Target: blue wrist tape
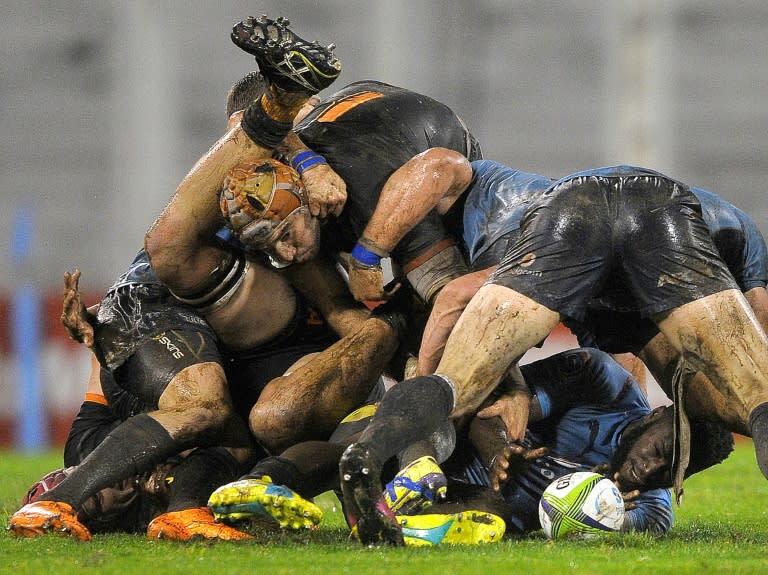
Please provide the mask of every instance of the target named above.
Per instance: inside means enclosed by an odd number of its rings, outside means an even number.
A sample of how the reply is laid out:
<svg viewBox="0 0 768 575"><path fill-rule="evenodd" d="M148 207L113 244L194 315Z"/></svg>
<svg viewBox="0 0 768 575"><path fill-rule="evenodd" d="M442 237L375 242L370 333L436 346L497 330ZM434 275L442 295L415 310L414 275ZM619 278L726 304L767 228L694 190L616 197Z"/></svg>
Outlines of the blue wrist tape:
<svg viewBox="0 0 768 575"><path fill-rule="evenodd" d="M375 266L380 264L382 257L368 250L359 244L356 244L352 250L351 256L363 264L370 266Z"/></svg>
<svg viewBox="0 0 768 575"><path fill-rule="evenodd" d="M292 167L301 175L308 169L319 164L327 164L327 162L323 156L317 154L311 150L307 150L296 155L290 162Z"/></svg>

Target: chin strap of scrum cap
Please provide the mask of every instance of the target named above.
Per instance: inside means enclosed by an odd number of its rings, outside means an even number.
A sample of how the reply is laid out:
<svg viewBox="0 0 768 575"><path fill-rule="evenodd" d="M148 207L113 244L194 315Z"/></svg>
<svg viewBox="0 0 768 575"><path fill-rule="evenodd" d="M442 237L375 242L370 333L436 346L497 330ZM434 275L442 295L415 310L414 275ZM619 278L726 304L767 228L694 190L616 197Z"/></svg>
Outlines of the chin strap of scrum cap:
<svg viewBox="0 0 768 575"><path fill-rule="evenodd" d="M690 461L690 443L691 439L690 424L684 405L684 390L693 378L696 372L685 358L685 354L682 354L677 364L672 381L673 406L674 410L672 477L676 503L679 507L682 502L684 477Z"/></svg>

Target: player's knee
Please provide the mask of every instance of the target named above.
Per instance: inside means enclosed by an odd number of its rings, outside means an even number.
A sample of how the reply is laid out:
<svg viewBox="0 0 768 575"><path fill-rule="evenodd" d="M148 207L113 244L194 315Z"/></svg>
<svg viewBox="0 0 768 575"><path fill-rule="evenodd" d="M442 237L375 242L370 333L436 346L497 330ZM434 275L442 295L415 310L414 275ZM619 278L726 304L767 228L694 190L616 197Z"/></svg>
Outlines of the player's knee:
<svg viewBox="0 0 768 575"><path fill-rule="evenodd" d="M236 415L229 405L217 405L213 403L189 404L182 409L170 412L166 411L164 419L172 420L171 433L176 441L186 442L191 441L204 445L217 442L226 428L230 419Z"/></svg>
<svg viewBox="0 0 768 575"><path fill-rule="evenodd" d="M305 421L298 417L294 410L277 405L276 402L257 402L253 407L249 415L249 426L252 434L259 444L272 453L279 453L291 445L303 439L302 434Z"/></svg>

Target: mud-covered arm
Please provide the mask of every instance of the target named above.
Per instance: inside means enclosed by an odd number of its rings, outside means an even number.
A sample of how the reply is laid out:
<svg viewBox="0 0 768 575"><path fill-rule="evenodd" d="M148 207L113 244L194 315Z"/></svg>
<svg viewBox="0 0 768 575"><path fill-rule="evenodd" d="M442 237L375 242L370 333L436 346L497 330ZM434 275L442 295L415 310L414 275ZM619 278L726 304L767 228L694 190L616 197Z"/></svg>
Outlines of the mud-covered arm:
<svg viewBox="0 0 768 575"><path fill-rule="evenodd" d="M548 453L548 449L544 447L528 449L519 444L511 443L507 431L507 426L501 417L496 416L487 418L474 417L469 426L469 438L476 450L481 461L488 471L491 485L494 490L499 490L501 485L510 478L524 473L527 469L529 462ZM535 398L531 403L531 414L540 414Z"/></svg>
<svg viewBox="0 0 768 575"><path fill-rule="evenodd" d="M227 173L235 166L247 160L270 157L271 151L259 146L246 136L238 124L217 141L186 175L179 185L170 201L145 235L145 247L157 276L172 290L179 295L193 293L205 284L211 271L219 265L224 253L215 240L215 232L225 224L219 208L219 194Z"/></svg>
<svg viewBox="0 0 768 575"><path fill-rule="evenodd" d="M443 148L432 148L412 158L392 174L383 187L375 210L363 232L362 237L390 253L404 236L432 210L436 209L441 213L445 213L470 184L472 176L472 168L466 157L456 152Z"/></svg>
<svg viewBox="0 0 768 575"><path fill-rule="evenodd" d="M445 213L470 184L472 176L472 168L467 158L456 152L443 148L432 148L410 159L393 173L384 185L373 213L352 251L350 267L350 288L357 301L372 301L390 299L398 287L388 290L384 288L381 260L389 256L402 239L434 209L439 213Z"/></svg>
<svg viewBox="0 0 768 575"><path fill-rule="evenodd" d="M347 285L332 261L326 256L322 254L311 260L304 263L291 266L286 269L286 273L294 286L307 300L313 308L317 310L340 337L344 337L357 331L365 320L369 317L369 310L352 298Z"/></svg>
<svg viewBox="0 0 768 575"><path fill-rule="evenodd" d="M509 442L519 442L523 440L530 418L531 401L532 397L531 391L524 378L517 363L509 368L498 387L498 395L491 405L480 410L477 414L477 418L500 418L505 425Z"/></svg>

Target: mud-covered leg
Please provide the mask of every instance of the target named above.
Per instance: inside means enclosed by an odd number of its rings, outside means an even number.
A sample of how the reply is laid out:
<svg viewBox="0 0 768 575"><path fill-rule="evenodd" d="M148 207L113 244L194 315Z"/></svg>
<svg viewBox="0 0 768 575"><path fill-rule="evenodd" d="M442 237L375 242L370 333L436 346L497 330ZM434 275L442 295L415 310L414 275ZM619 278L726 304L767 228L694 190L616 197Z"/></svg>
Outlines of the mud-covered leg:
<svg viewBox="0 0 768 575"><path fill-rule="evenodd" d="M674 346L683 353L695 368L703 372L733 405L737 412L749 413L749 425L759 466L764 475L768 478L768 338L759 325L744 296L737 290L726 290L683 305L656 319L660 328Z"/></svg>

